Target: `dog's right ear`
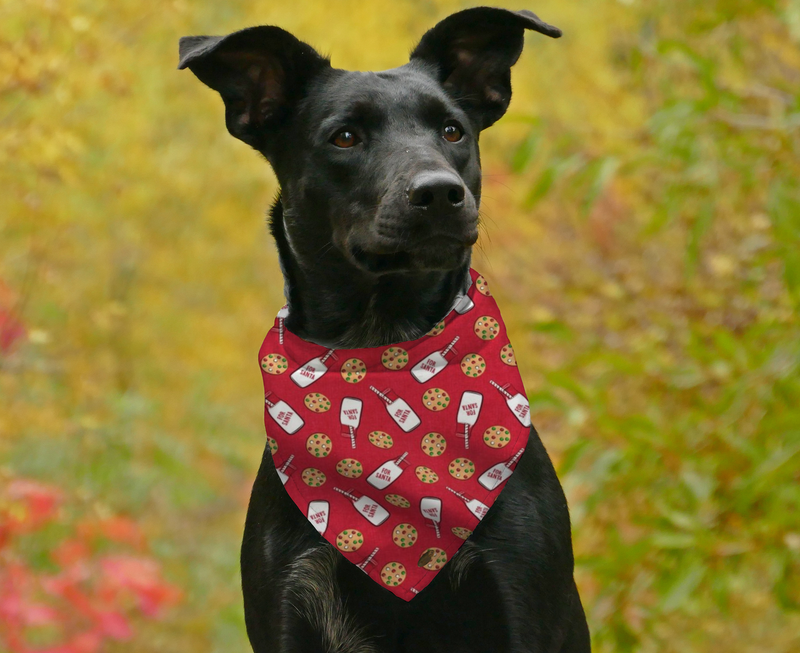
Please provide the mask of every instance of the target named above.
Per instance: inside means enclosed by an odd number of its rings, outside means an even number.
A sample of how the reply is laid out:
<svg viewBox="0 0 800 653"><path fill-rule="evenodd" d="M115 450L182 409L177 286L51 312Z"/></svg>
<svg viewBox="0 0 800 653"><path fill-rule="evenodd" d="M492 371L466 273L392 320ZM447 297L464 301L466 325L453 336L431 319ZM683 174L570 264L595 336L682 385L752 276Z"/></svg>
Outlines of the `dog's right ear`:
<svg viewBox="0 0 800 653"><path fill-rule="evenodd" d="M259 26L242 30L226 36L189 36L181 38L179 44L179 69L189 68L203 83L220 93L225 104L226 126L232 135L262 152L269 149L270 137L302 96L304 89L311 78L330 66L330 62L311 47L284 30L271 26Z"/></svg>

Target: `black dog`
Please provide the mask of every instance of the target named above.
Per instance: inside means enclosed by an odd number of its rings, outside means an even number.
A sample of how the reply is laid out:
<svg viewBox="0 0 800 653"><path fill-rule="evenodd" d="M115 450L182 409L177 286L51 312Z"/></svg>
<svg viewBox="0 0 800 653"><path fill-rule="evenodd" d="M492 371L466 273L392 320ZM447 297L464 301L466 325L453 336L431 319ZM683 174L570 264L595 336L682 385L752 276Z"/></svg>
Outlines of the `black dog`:
<svg viewBox="0 0 800 653"><path fill-rule="evenodd" d="M556 38L562 33L528 12L476 7L450 16L426 33L404 67L377 73L338 70L306 44L277 27L254 27L223 37L185 37L180 42L180 65L223 96L228 131L263 154L275 169L282 191L271 212L271 230L277 243L290 313L285 327L306 340L336 348L375 347L419 338L447 313L466 281L472 245L476 242L481 183L478 134L504 115L511 96L510 69L522 52L526 28ZM532 429L528 449L495 505L441 574L415 599L407 603L380 587L320 537L281 486L270 455L266 450L251 498L241 557L246 620L249 638L256 653L589 652L588 629L574 580L569 518L565 497L536 431Z"/></svg>

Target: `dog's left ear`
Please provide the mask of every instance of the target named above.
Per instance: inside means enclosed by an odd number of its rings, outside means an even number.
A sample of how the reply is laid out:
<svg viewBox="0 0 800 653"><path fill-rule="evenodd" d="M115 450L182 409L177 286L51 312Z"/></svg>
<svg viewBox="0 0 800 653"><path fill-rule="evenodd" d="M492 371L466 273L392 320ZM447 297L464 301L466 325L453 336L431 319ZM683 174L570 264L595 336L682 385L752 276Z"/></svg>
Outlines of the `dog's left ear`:
<svg viewBox="0 0 800 653"><path fill-rule="evenodd" d="M516 63L523 49L525 30L533 30L554 38L562 36L561 30L544 22L528 10L515 11L485 7L462 10L444 19L426 33L411 54L411 61L421 61L431 65L440 83L464 109L479 131L489 127L505 113L511 98L510 68Z"/></svg>

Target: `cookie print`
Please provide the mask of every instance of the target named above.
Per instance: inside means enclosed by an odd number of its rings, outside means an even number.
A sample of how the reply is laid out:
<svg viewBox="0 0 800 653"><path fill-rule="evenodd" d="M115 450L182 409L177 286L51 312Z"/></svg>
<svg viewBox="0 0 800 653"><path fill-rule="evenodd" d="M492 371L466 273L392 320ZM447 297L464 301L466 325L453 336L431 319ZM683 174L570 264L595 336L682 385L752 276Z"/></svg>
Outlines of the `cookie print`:
<svg viewBox="0 0 800 653"><path fill-rule="evenodd" d="M398 494L386 494L384 498L389 503L394 506L402 508L409 508L411 504L407 499L402 496Z"/></svg>
<svg viewBox="0 0 800 653"><path fill-rule="evenodd" d="M444 319L435 325L426 335L433 337L440 335L444 331L445 327Z"/></svg>
<svg viewBox="0 0 800 653"><path fill-rule="evenodd" d="M431 547L423 552L418 561L418 566L425 569L433 571L437 571L442 568L447 561L447 555L444 550L436 547Z"/></svg>
<svg viewBox="0 0 800 653"><path fill-rule="evenodd" d="M502 426L492 426L485 431L483 437L484 443L490 447L495 449L499 449L505 447L510 442L511 436L510 430Z"/></svg>
<svg viewBox="0 0 800 653"><path fill-rule="evenodd" d="M426 455L433 457L437 457L441 455L445 452L447 444L444 436L438 433L431 432L423 436L420 447Z"/></svg>
<svg viewBox="0 0 800 653"><path fill-rule="evenodd" d="M475 467L473 462L466 458L456 458L448 465L448 471L453 478L457 480L466 480L472 477L475 472Z"/></svg>
<svg viewBox="0 0 800 653"><path fill-rule="evenodd" d="M321 487L326 481L326 475L321 471L314 468L305 468L302 473L302 481L310 487Z"/></svg>
<svg viewBox="0 0 800 653"><path fill-rule="evenodd" d="M389 347L382 353L381 362L384 367L390 370L399 370L404 368L408 362L408 352L400 347Z"/></svg>
<svg viewBox="0 0 800 653"><path fill-rule="evenodd" d="M326 435L322 433L316 433L309 436L306 442L306 451L315 457L320 458L326 457L331 453L332 447L332 440Z"/></svg>
<svg viewBox="0 0 800 653"><path fill-rule="evenodd" d="M424 483L431 484L438 482L439 478L437 474L433 470L426 466L420 466L416 467L415 472L416 475L419 480Z"/></svg>
<svg viewBox="0 0 800 653"><path fill-rule="evenodd" d="M390 449L393 445L393 438L389 434L382 431L373 431L368 434L368 439L371 444L381 449Z"/></svg>
<svg viewBox="0 0 800 653"><path fill-rule="evenodd" d="M465 355L461 362L461 370L467 377L476 378L482 375L486 369L486 364L484 358L477 353Z"/></svg>
<svg viewBox="0 0 800 653"><path fill-rule="evenodd" d="M389 586L398 586L406 579L406 570L404 565L398 562L391 562L382 567L380 576L383 583Z"/></svg>
<svg viewBox="0 0 800 653"><path fill-rule="evenodd" d="M477 336L483 340L492 340L498 336L500 331L500 326L497 320L490 316L482 316L476 320L474 327L474 331Z"/></svg>
<svg viewBox="0 0 800 653"><path fill-rule="evenodd" d="M345 529L337 535L336 541L336 545L338 549L344 552L353 552L359 550L363 544L364 539L362 533L355 529Z"/></svg>
<svg viewBox="0 0 800 653"><path fill-rule="evenodd" d="M413 546L416 542L418 538L418 531L412 524L406 523L401 523L394 527L392 537L393 543L402 548L407 548Z"/></svg>
<svg viewBox="0 0 800 653"><path fill-rule="evenodd" d="M422 397L423 405L429 410L436 412L446 409L450 402L450 396L446 391L440 388L432 388L425 391Z"/></svg>
<svg viewBox="0 0 800 653"><path fill-rule="evenodd" d="M470 269L472 283L428 333L415 340L366 349L329 349L304 341L277 321L267 334L258 357L264 387L266 446L273 458L282 488L321 536L369 579L405 601L412 601L450 561L503 492L525 450L530 428L530 412L513 351L487 280Z"/></svg>
<svg viewBox="0 0 800 653"><path fill-rule="evenodd" d="M502 348L500 353L500 357L503 363L510 366L516 366L517 364L512 345L509 343Z"/></svg>
<svg viewBox="0 0 800 653"><path fill-rule="evenodd" d="M451 532L457 537L461 539L466 540L472 533L472 531L466 528L460 527L452 527Z"/></svg>
<svg viewBox="0 0 800 653"><path fill-rule="evenodd" d="M327 412L331 407L331 402L326 396L320 393L308 393L304 399L304 405L311 411L317 414Z"/></svg>
<svg viewBox="0 0 800 653"><path fill-rule="evenodd" d="M354 384L358 383L365 378L367 371L366 366L363 361L357 358L351 358L346 360L345 360L341 367L341 373L342 377L346 382Z"/></svg>
<svg viewBox="0 0 800 653"><path fill-rule="evenodd" d="M359 478L363 472L362 464L357 460L350 458L346 458L338 462L336 466L336 471L341 475L347 478Z"/></svg>
<svg viewBox="0 0 800 653"><path fill-rule="evenodd" d="M273 353L263 357L261 361L261 366L264 371L272 375L280 375L287 371L288 367L287 359L283 355Z"/></svg>

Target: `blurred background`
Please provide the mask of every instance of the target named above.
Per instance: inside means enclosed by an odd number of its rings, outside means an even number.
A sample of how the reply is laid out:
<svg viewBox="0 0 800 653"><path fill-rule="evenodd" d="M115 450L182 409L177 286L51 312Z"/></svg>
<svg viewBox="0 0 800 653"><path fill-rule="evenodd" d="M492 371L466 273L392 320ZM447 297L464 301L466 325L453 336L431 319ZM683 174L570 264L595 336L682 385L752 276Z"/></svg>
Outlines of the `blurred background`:
<svg viewBox="0 0 800 653"><path fill-rule="evenodd" d="M505 317L539 430L558 468L572 511L577 578L597 651L781 653L800 649L800 0L541 0L497 5L531 9L566 32L559 41L531 33L513 76L514 96L507 116L481 138L484 168L483 233L473 265L489 279ZM334 66L366 70L400 66L422 32L449 13L471 4L454 0L246 2L0 0L0 651L66 653L198 651L212 653L247 651L237 559L246 505L264 443L258 347L282 301L282 281L264 215L278 188L268 164L225 131L221 99L177 65L177 38L190 34L222 34L255 24L278 24L332 57Z"/></svg>

